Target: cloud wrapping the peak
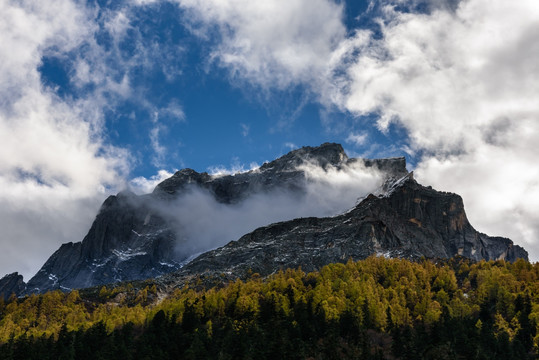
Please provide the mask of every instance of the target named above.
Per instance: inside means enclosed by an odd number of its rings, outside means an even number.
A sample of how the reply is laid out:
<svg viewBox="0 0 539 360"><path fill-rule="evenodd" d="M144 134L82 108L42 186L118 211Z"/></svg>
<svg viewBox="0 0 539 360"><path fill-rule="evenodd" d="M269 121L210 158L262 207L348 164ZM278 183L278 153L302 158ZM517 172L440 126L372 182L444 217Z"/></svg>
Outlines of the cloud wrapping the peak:
<svg viewBox="0 0 539 360"><path fill-rule="evenodd" d="M226 204L217 202L214 196L206 190L194 187L184 192L175 201L158 202L154 204L156 210L174 226L177 233L179 256L188 257L226 244L230 241L235 240L259 227L282 221L311 216L324 217L337 215L352 208L360 198L376 191L382 184L383 175L373 168L365 168L361 161L348 166L344 166L340 169L329 167L325 170L316 164L305 164L297 168L305 173L305 181L302 191L291 191L285 188L277 188L266 192L260 191L250 194L247 198L236 204Z"/></svg>

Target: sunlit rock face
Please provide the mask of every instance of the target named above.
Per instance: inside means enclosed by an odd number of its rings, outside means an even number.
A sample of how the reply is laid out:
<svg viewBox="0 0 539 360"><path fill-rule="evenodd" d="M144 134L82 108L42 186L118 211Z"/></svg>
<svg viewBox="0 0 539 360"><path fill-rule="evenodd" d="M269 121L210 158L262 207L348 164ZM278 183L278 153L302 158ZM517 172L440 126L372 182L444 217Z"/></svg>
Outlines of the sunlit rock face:
<svg viewBox="0 0 539 360"><path fill-rule="evenodd" d="M191 169L183 169L159 184L151 194L139 195L124 191L105 200L88 233L81 242L63 244L19 293L43 292L53 289L68 290L124 281L146 279L172 273L167 279L172 283L183 276L204 273L241 277L249 271L267 275L282 268L301 266L307 272L329 263L361 259L374 254L390 257L419 258L446 258L458 255L473 259L502 259L513 261L519 257L527 258L527 253L508 239L490 237L476 231L467 220L461 199L458 195L440 192L418 184L407 170L404 157L372 160L348 158L341 145L327 143L317 147L303 147L251 171L225 175L199 173ZM331 197L340 197L340 188L347 189L348 206L334 213L317 209L331 202ZM239 226L254 212L261 215L251 228ZM204 241L206 227L214 227L212 235L218 240ZM369 186L359 188L368 193L356 193L355 181L369 182ZM274 207L269 218L261 220L269 206ZM290 207L302 205L301 211L290 212ZM322 193L332 194L313 202ZM204 217L198 228L192 225ZM185 197L196 192L199 197ZM229 227L241 229L234 233ZM341 185L344 178L349 185Z"/></svg>

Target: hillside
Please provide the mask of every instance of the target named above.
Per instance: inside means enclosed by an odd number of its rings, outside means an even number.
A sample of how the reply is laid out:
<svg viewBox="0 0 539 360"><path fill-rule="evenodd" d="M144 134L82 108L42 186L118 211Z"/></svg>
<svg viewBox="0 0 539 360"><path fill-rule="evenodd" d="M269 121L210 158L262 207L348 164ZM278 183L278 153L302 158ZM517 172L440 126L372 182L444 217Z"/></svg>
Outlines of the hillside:
<svg viewBox="0 0 539 360"><path fill-rule="evenodd" d="M306 273L300 270L281 271L264 280L254 272L247 281L235 281L220 287L206 288L195 282L162 299L162 288L151 283L120 286L66 293L56 291L0 303L0 359L203 359L277 359L358 359L535 359L539 354L539 265L520 260L512 264L504 261L474 262L461 258L435 263L424 260L417 262L379 257L371 257L365 260L325 266L318 272Z"/></svg>

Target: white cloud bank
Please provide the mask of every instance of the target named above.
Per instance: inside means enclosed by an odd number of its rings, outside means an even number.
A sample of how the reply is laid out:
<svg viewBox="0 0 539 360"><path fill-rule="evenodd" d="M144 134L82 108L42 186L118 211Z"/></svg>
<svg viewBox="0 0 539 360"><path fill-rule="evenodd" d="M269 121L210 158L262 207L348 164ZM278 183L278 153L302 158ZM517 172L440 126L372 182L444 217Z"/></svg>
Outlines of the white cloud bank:
<svg viewBox="0 0 539 360"><path fill-rule="evenodd" d="M156 210L175 224L178 237L178 252L183 258L224 245L230 241L235 240L259 227L275 222L310 216L324 217L336 215L353 207L359 199L378 189L382 183L382 175L374 168L365 168L362 163L358 162L339 170L329 167L327 171L317 166L306 164L298 168L305 172L306 183L303 192L279 188L266 192L259 192L236 204L220 204L208 191L193 187L178 197L175 201L159 202L155 204Z"/></svg>
<svg viewBox="0 0 539 360"><path fill-rule="evenodd" d="M2 250L0 254L0 262L3 272L19 271L27 278L35 273L44 260L63 242L81 240L109 187L118 186L121 179L120 175L126 168L126 154L118 149L107 146L101 141L101 118L98 111L72 100L62 100L50 89L43 86L38 69L45 52L53 50L57 53L66 53L78 46L92 34L94 25L85 10L68 0L55 0L46 2L24 1L0 1L0 204L0 221Z"/></svg>
<svg viewBox="0 0 539 360"><path fill-rule="evenodd" d="M502 1L470 0L461 2L455 11L436 10L429 14L408 14L396 12L389 6L385 8L382 31L384 37L377 41L368 33L360 32L343 44L345 54L359 49L359 54L347 66L346 76L347 86L342 89L338 98L340 106L357 115L379 113L378 127L383 131L392 122L398 122L408 130L411 150L424 152L416 171L418 180L441 190L453 191L463 196L470 220L480 231L509 237L529 250L534 261L539 260L539 170L537 164L539 149L539 85L536 80L539 76L539 39L536 35L539 30L539 8L535 1L506 2Z"/></svg>
<svg viewBox="0 0 539 360"><path fill-rule="evenodd" d="M533 260L539 260L539 188L537 160L539 156L539 48L539 7L536 0L507 1L503 0L465 0L440 3L430 2L429 13L400 12L394 5L416 5L418 1L383 1L369 16L378 15L381 36L376 36L370 31L361 29L347 36L343 22L343 6L328 0L283 2L277 1L254 2L247 0L215 1L178 0L179 5L191 12L194 30L218 29L222 40L215 46L211 55L218 64L229 69L233 78L244 80L262 88L284 89L301 84L311 91L320 102L358 116L379 114L376 126L385 132L392 123L397 123L407 130L409 137L406 152L422 155L417 167L417 179L438 189L457 192L463 196L470 220L480 231L509 237L529 251ZM347 141L362 140L351 135Z"/></svg>

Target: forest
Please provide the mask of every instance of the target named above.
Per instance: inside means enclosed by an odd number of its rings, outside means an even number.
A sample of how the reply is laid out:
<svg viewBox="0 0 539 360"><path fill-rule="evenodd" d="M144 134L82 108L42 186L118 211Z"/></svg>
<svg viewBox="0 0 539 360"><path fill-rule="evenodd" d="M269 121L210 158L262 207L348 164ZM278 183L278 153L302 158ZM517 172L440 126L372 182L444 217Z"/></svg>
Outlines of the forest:
<svg viewBox="0 0 539 360"><path fill-rule="evenodd" d="M474 262L461 258L433 261L424 259L416 262L372 256L362 261L332 264L316 272L306 273L299 269L284 270L265 278L253 272L248 279L208 288L199 280L167 293L158 283L147 282L143 285L122 284L66 293L57 291L0 301L0 359L288 359L538 359L539 352L539 265L520 260L514 263L502 261Z"/></svg>

